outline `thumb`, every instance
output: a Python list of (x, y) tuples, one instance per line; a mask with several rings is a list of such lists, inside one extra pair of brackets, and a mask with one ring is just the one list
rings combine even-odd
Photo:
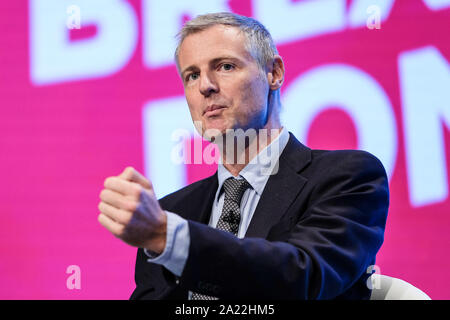
[(153, 189), (152, 183), (140, 173), (132, 167), (128, 165), (124, 170), (118, 177), (125, 180), (138, 183), (139, 184), (145, 189)]

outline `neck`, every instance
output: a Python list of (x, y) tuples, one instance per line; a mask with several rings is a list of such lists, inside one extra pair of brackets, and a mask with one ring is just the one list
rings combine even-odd
[(241, 170), (251, 161), (280, 134), (282, 128), (279, 124), (276, 126), (267, 126), (259, 130), (250, 129), (245, 131), (243, 129), (240, 135), (235, 133), (225, 135), (224, 143), (218, 147), (221, 154), (223, 166), (234, 176), (238, 176)]

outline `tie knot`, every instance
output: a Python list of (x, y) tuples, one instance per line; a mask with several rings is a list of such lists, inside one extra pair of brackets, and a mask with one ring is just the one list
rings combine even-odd
[(223, 186), (225, 194), (226, 199), (234, 201), (239, 204), (243, 195), (246, 190), (247, 189), (251, 187), (249, 183), (244, 179), (237, 179), (231, 177), (224, 181), (224, 182)]

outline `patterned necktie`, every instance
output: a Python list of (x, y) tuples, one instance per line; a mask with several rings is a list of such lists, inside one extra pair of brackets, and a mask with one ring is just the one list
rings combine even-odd
[[(231, 177), (224, 181), (223, 188), (225, 193), (225, 197), (222, 212), (216, 227), (217, 229), (229, 232), (237, 236), (241, 217), (240, 212), (240, 203), (243, 195), (247, 188), (251, 187), (249, 183), (244, 179), (239, 180)], [(193, 292), (191, 299), (194, 300), (217, 300), (216, 297), (209, 296)]]

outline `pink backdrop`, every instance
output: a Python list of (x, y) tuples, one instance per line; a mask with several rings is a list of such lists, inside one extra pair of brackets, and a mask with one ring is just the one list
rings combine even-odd
[[(272, 32), (287, 69), (283, 95), (286, 127), (312, 148), (361, 148), (375, 153), (385, 164), (390, 177), (391, 201), (384, 244), (377, 258), (380, 273), (401, 278), (420, 288), (434, 299), (450, 299), (449, 217), (450, 119), (450, 1), (439, 0), (357, 1), (256, 1), (200, 1), (183, 8), (171, 1), (100, 1), (94, 6), (92, 1), (33, 0), (29, 1), (1, 1), (0, 6), (0, 165), (2, 170), (0, 188), (0, 299), (127, 299), (134, 287), (135, 250), (113, 237), (97, 221), (99, 195), (105, 177), (118, 174), (129, 164), (151, 178), (160, 196), (213, 173), (216, 166), (204, 164), (176, 166), (170, 163), (170, 130), (183, 127), (190, 121), (183, 97), (183, 90), (172, 59), (172, 37), (183, 21), (202, 12), (228, 10), (257, 18)], [(66, 269), (72, 265), (79, 266), (81, 288), (70, 288), (67, 281), (71, 275)], [(66, 9), (73, 4), (78, 5), (81, 29), (76, 29), (77, 11)], [(158, 176), (167, 173), (167, 181)]]

